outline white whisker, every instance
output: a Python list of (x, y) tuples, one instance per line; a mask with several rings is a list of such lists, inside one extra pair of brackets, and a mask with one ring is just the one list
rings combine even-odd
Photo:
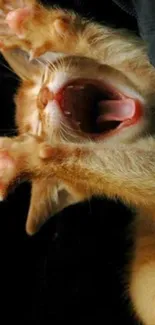
[(66, 141), (64, 142), (70, 142), (68, 140), (63, 133), (61, 129), (60, 132), (61, 137)]

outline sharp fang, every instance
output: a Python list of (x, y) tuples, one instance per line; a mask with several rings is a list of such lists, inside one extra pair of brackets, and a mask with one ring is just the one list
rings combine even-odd
[(68, 116), (71, 116), (71, 112), (67, 111), (64, 111), (64, 114)]
[(70, 85), (66, 88), (70, 89), (79, 90), (83, 90), (85, 87), (81, 85)]
[(81, 85), (77, 85), (73, 87), (75, 88), (73, 89), (78, 90), (83, 90), (85, 87)]

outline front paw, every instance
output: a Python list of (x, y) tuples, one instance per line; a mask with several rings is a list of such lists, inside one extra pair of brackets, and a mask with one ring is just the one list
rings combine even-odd
[(0, 0), (0, 47), (2, 51), (18, 47), (20, 47), (24, 50), (28, 50), (29, 46), (28, 45), (25, 41), (25, 32), (26, 34), (25, 26), (26, 22), (31, 18), (32, 14), (32, 9), (34, 1), (32, 0), (24, 1), (26, 0), (20, 0), (22, 1), (16, 0), (13, 1), (9, 0)]
[(9, 12), (6, 17), (6, 23), (12, 32), (18, 36), (16, 37), (23, 38), (25, 37), (25, 33), (24, 26), (27, 20), (31, 18), (31, 9), (28, 7), (24, 7), (26, 8), (20, 8)]
[(47, 9), (41, 5), (37, 4), (35, 0), (13, 0), (15, 1), (7, 0), (0, 0), (0, 49), (3, 51), (14, 48), (19, 48), (25, 51), (30, 55), (30, 59), (38, 57), (49, 51), (60, 52), (69, 54), (74, 52), (78, 38), (78, 33), (81, 29), (81, 25), (78, 16), (75, 15), (60, 9)]
[(10, 189), (16, 185), (20, 182), (24, 180), (31, 180), (34, 175), (35, 177), (35, 171), (37, 174), (37, 167), (39, 160), (38, 156), (39, 144), (39, 140), (34, 137), (26, 135), (27, 136), (23, 136), (25, 135), (13, 138), (3, 137), (0, 138), (0, 197), (2, 201), (7, 195)]
[(17, 144), (15, 140), (10, 138), (4, 137), (5, 138), (0, 138), (0, 200), (2, 201), (7, 195), (9, 191), (14, 185), (21, 177), (22, 173), (22, 165), (21, 161), (22, 161), (24, 157), (22, 157), (22, 151), (18, 149), (18, 148)]

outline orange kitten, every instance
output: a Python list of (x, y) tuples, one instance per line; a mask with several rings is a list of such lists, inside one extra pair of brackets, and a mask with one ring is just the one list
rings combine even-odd
[(0, 0), (1, 15), (0, 34), (0, 44), (3, 55), (12, 68), (21, 79), (21, 84), (15, 97), (16, 105), (16, 121), (20, 136), (13, 138), (0, 138), (0, 186), (1, 200), (5, 198), (10, 187), (18, 180), (32, 180), (32, 194), (26, 229), (29, 234), (34, 233), (47, 218), (67, 206), (86, 199), (94, 195), (106, 195), (110, 197), (119, 197), (125, 202), (134, 206), (137, 210), (134, 232), (135, 245), (129, 273), (129, 291), (135, 311), (145, 325), (155, 325), (155, 201), (154, 197), (155, 189), (155, 144), (154, 137), (155, 129), (154, 116), (155, 86), (155, 71), (148, 61), (145, 45), (138, 39), (124, 31), (119, 31), (87, 21), (75, 14), (59, 9), (45, 8), (33, 1), (18, 1)]

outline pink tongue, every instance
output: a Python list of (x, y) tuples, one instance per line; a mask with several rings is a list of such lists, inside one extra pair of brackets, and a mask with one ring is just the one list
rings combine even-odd
[(135, 105), (135, 101), (132, 99), (124, 99), (120, 100), (104, 100), (99, 102), (100, 115), (98, 116), (97, 121), (99, 123), (105, 121), (123, 121), (129, 119), (130, 119), (134, 116), (136, 108)]

